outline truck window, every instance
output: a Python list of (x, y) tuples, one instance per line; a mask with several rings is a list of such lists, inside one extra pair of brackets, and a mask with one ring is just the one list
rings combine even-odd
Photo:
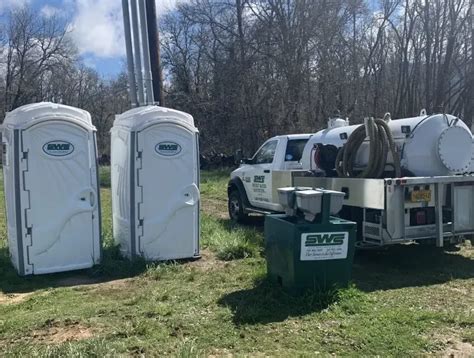
[(308, 139), (292, 139), (294, 140), (289, 140), (287, 146), (285, 156), (285, 161), (300, 161), (302, 156), (303, 151)]
[(254, 158), (254, 163), (257, 164), (263, 164), (272, 163), (277, 145), (278, 140), (276, 140), (265, 143), (255, 155)]

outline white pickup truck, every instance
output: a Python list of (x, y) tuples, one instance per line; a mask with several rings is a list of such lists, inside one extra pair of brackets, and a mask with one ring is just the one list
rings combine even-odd
[[(330, 119), (327, 128), (313, 134), (285, 135), (271, 138), (262, 145), (251, 159), (243, 160), (239, 168), (233, 171), (228, 186), (228, 209), (231, 220), (242, 223), (250, 213), (264, 214), (283, 211), (278, 199), (278, 188), (292, 186), (322, 188), (344, 192), (344, 206), (339, 215), (343, 218), (357, 222), (358, 241), (360, 245), (381, 246), (411, 241), (422, 242), (433, 242), (438, 246), (443, 246), (445, 242), (456, 243), (466, 237), (474, 237), (474, 138), (469, 129), (459, 118), (444, 114), (427, 115), (424, 110), (418, 117), (392, 120), (386, 116), (384, 125), (394, 140), (390, 148), (396, 155), (389, 152), (387, 143), (379, 149), (370, 150), (381, 143), (381, 138), (363, 137), (376, 121), (370, 120), (362, 125), (366, 132), (340, 118)], [(362, 176), (368, 167), (382, 173)], [(348, 148), (347, 159), (343, 148)], [(381, 119), (376, 124), (382, 126)]]
[(265, 214), (271, 212), (278, 212), (283, 210), (281, 206), (276, 202), (276, 188), (283, 186), (287, 186), (291, 181), (290, 177), (293, 171), (303, 170), (301, 162), (303, 150), (311, 134), (295, 134), (293, 135), (285, 135), (273, 137), (267, 140), (256, 152), (252, 158), (243, 160), (239, 168), (233, 171), (228, 186), (228, 203), (229, 215), (232, 220), (237, 222), (241, 222), (245, 220), (249, 213), (258, 213)]

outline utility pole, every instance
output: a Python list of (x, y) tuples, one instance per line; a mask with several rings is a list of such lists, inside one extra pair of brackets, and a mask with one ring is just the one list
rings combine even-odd
[(153, 83), (153, 88), (154, 98), (155, 102), (158, 102), (160, 106), (164, 105), (163, 97), (162, 84), (162, 75), (160, 61), (159, 32), (158, 34), (157, 18), (155, 2), (154, 0), (146, 0), (146, 12), (148, 32), (148, 39), (150, 56), (151, 68)]
[(134, 69), (133, 51), (132, 47), (131, 30), (130, 20), (129, 5), (127, 0), (122, 0), (122, 4), (124, 25), (124, 29), (126, 48), (128, 72), (128, 78), (130, 89), (129, 91), (132, 107), (138, 106), (137, 93)]

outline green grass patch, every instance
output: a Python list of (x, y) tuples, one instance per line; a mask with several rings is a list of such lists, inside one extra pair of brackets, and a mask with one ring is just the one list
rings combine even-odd
[(256, 252), (255, 248), (249, 241), (240, 239), (239, 237), (232, 237), (229, 241), (225, 242), (221, 245), (217, 251), (217, 258), (222, 260), (227, 261), (238, 259), (242, 259), (256, 256)]
[(99, 169), (99, 182), (101, 187), (106, 188), (110, 188), (111, 184), (110, 171), (110, 166), (100, 166)]
[(201, 230), (202, 244), (204, 248), (208, 248), (217, 254), (218, 259), (227, 261), (237, 259), (241, 259), (249, 257), (257, 257), (262, 250), (263, 246), (263, 236), (262, 232), (253, 227), (236, 226), (231, 224), (229, 220), (219, 219), (206, 214), (202, 214)]
[[(312, 356), (316, 355), (401, 356), (440, 354), (449, 346), (446, 338), (473, 343), (474, 320), (474, 250), (466, 244), (457, 252), (411, 246), (394, 247), (384, 251), (359, 254), (355, 260), (352, 286), (346, 289), (297, 295), (284, 291), (276, 284), (266, 279), (266, 263), (263, 257), (263, 235), (261, 226), (234, 226), (226, 219), (207, 212), (201, 214), (201, 246), (206, 254), (202, 260), (185, 262), (149, 263), (138, 260), (132, 262), (122, 258), (113, 242), (109, 182), (107, 168), (101, 168), (104, 254), (103, 263), (92, 270), (22, 278), (17, 276), (10, 263), (7, 250), (4, 208), (0, 208), (0, 316), (0, 352), (2, 356), (176, 356), (187, 357), (216, 355), (257, 356)], [(228, 172), (212, 172), (202, 174), (202, 198), (225, 202)]]
[(226, 198), (227, 192), (227, 184), (230, 178), (229, 171), (223, 170), (214, 170), (212, 171), (201, 172), (200, 187), (201, 195), (206, 198), (213, 199), (219, 199)]

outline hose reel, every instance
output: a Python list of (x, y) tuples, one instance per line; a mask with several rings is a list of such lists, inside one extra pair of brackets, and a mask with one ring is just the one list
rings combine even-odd
[[(361, 125), (352, 132), (347, 141), (339, 151), (336, 158), (336, 170), (339, 177), (377, 178), (381, 177), (385, 169), (387, 162), (387, 157), (389, 150), (392, 155), (394, 168), (396, 177), (401, 177), (401, 168), (399, 155), (396, 149), (391, 130), (385, 121), (381, 119), (367, 118), (364, 125)], [(369, 138), (369, 158), (367, 166), (359, 173), (355, 173), (354, 168), (354, 163), (358, 150), (367, 137)]]

